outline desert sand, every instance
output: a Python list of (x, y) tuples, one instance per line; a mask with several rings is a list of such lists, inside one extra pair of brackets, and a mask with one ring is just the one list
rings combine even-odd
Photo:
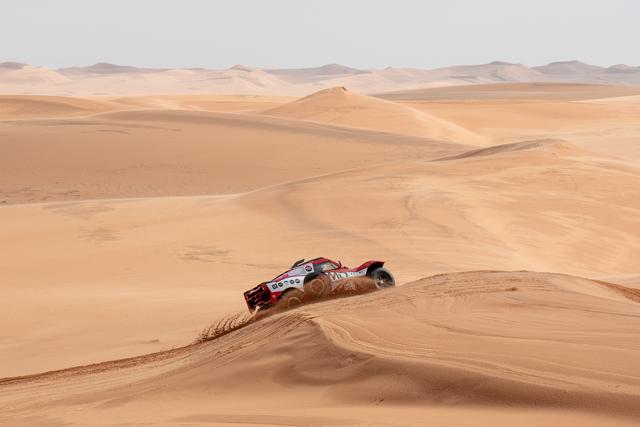
[[(511, 83), (377, 93), (375, 84), (360, 92), (339, 86), (303, 96), (194, 94), (57, 96), (0, 95), (0, 287), (5, 303), (0, 315), (0, 422), (8, 424), (125, 424), (129, 423), (339, 425), (636, 425), (640, 419), (640, 151), (640, 105), (637, 88), (567, 83)], [(302, 257), (327, 256), (353, 266), (369, 258), (384, 259), (400, 284), (394, 289), (316, 303), (266, 318), (211, 341), (193, 344), (201, 330), (215, 320), (245, 311), (242, 291), (280, 272)], [(278, 78), (308, 82), (309, 75), (288, 70)], [(339, 69), (355, 78), (363, 74)]]

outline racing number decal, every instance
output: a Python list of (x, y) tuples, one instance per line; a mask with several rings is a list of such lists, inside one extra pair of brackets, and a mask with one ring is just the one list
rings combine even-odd
[(336, 280), (343, 279), (351, 277), (355, 277), (362, 276), (366, 274), (366, 270), (359, 270), (361, 271), (353, 272), (329, 272), (327, 273), (332, 280)]

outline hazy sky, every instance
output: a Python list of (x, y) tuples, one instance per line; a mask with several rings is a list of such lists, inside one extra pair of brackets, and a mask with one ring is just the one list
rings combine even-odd
[(118, 64), (155, 67), (199, 67), (222, 68), (238, 64), (262, 67), (300, 67), (336, 63), (365, 68), (382, 68), (388, 66), (430, 68), (449, 65), (482, 63), (498, 60), (536, 65), (552, 61), (576, 59), (599, 65), (625, 64), (640, 65), (640, 1), (634, 0), (436, 0), (430, 1), (392, 0), (328, 0), (314, 1), (292, 0), (229, 0), (225, 1), (185, 0), (0, 0), (0, 61), (9, 60), (53, 67), (109, 62)]

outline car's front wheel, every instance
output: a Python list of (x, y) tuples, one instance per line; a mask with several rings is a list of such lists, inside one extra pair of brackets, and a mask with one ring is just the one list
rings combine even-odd
[(373, 281), (377, 289), (381, 289), (393, 287), (395, 286), (395, 280), (392, 274), (386, 269), (382, 267), (378, 267), (370, 271), (368, 275)]

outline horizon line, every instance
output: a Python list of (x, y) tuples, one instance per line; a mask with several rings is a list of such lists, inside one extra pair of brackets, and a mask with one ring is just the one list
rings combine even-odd
[(166, 67), (156, 66), (146, 66), (100, 61), (92, 64), (84, 65), (72, 65), (60, 67), (52, 67), (45, 65), (34, 65), (33, 63), (11, 60), (7, 60), (0, 62), (0, 68), (12, 68), (10, 67), (2, 67), (7, 65), (28, 66), (39, 68), (46, 68), (52, 70), (62, 70), (76, 68), (89, 68), (99, 66), (121, 68), (133, 68), (143, 70), (155, 70), (159, 71), (176, 69), (193, 70), (226, 70), (239, 69), (272, 71), (289, 70), (317, 69), (327, 67), (341, 67), (348, 69), (359, 71), (372, 71), (396, 69), (436, 70), (457, 67), (490, 66), (488, 65), (521, 66), (528, 68), (535, 68), (553, 65), (575, 64), (607, 69), (623, 66), (633, 68), (640, 68), (638, 65), (630, 65), (626, 63), (619, 63), (608, 65), (598, 65), (582, 61), (577, 59), (569, 60), (552, 61), (545, 64), (537, 65), (528, 65), (523, 63), (498, 60), (482, 63), (471, 63), (455, 64), (430, 68), (426, 67), (406, 66), (395, 66), (391, 65), (380, 68), (372, 67), (370, 68), (347, 65), (336, 62), (332, 62), (313, 66), (283, 66), (279, 67), (246, 65), (240, 63), (225, 67), (179, 66), (170, 66)]

